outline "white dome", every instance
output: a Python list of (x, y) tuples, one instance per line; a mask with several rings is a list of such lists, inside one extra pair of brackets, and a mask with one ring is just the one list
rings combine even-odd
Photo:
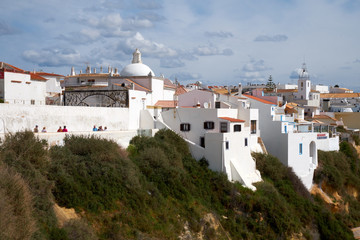
[(133, 63), (124, 67), (120, 73), (120, 76), (128, 77), (133, 76), (149, 76), (149, 73), (151, 73), (151, 76), (155, 76), (154, 72), (146, 65), (141, 63)]

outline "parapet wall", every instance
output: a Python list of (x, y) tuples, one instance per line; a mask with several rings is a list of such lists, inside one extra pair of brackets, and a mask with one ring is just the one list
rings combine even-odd
[(0, 104), (0, 133), (17, 132), (17, 131), (32, 130), (37, 124), (40, 132), (43, 127), (47, 127), (47, 132), (56, 132), (59, 127), (66, 125), (69, 132), (79, 131), (82, 132), (91, 131), (94, 125), (99, 126), (106, 126), (108, 130), (123, 131), (129, 130), (129, 108), (88, 107), (70, 106), (31, 105), (13, 104)]

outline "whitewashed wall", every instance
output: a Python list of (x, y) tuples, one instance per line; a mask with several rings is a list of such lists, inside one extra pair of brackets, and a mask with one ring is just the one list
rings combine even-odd
[[(41, 81), (31, 80), (29, 74), (17, 73), (9, 72), (4, 72), (4, 101), (12, 104), (16, 103), (21, 104), (31, 104), (31, 100), (34, 100), (36, 105), (45, 105), (46, 87), (46, 81)], [(11, 82), (13, 81), (20, 81), (18, 82)]]
[(98, 126), (100, 125), (107, 126), (108, 130), (129, 130), (129, 108), (112, 108), (90, 107), (66, 106), (34, 105), (10, 104), (0, 104), (0, 133), (9, 132), (23, 131), (28, 129), (32, 130), (37, 124), (40, 130), (45, 126), (49, 132), (56, 132), (59, 127), (66, 125), (70, 132), (79, 131), (91, 131), (94, 125)]

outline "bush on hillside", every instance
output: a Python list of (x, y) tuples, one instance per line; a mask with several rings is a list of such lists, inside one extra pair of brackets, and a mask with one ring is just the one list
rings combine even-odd
[(50, 151), (52, 160), (51, 167), (49, 173), (49, 178), (55, 182), (55, 186), (53, 193), (58, 203), (69, 208), (82, 209), (95, 212), (112, 209), (114, 208), (118, 199), (124, 199), (128, 198), (136, 199), (137, 194), (141, 188), (140, 178), (134, 164), (126, 157), (126, 153), (114, 142), (109, 140), (103, 140), (93, 136), (88, 138), (80, 136), (71, 136), (65, 138), (65, 145), (52, 147)]
[(28, 186), (21, 176), (10, 169), (3, 164), (0, 164), (0, 235), (0, 239), (31, 239), (36, 229), (36, 221), (33, 216), (32, 199)]
[(7, 134), (4, 141), (0, 148), (0, 161), (5, 163), (21, 176), (28, 185), (30, 192), (33, 197), (34, 215), (37, 221), (37, 230), (34, 234), (35, 238), (43, 238), (47, 236), (51, 227), (56, 227), (57, 221), (52, 207), (53, 205), (53, 197), (51, 191), (53, 184), (47, 177), (47, 173), (50, 161), (49, 161), (46, 141), (40, 140), (34, 136), (33, 132), (28, 131), (24, 132), (18, 132), (14, 134)]

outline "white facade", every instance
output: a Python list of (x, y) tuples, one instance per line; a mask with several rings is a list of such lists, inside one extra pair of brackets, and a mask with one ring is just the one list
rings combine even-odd
[(262, 139), (269, 153), (277, 157), (284, 165), (292, 168), (294, 172), (302, 181), (306, 188), (310, 189), (312, 185), (313, 174), (318, 164), (317, 157), (317, 150), (332, 151), (339, 149), (339, 139), (336, 135), (330, 138), (328, 133), (322, 133), (314, 132), (313, 124), (302, 119), (298, 119), (302, 124), (295, 122), (294, 119), (295, 114), (286, 114), (284, 109), (272, 104), (265, 103), (258, 99), (249, 96), (249, 100), (251, 101), (251, 106), (259, 109), (259, 121)]
[(0, 75), (0, 96), (4, 101), (5, 103), (16, 104), (24, 104), (41, 105), (45, 105), (46, 89), (46, 79), (37, 80), (33, 78), (30, 73), (22, 72), (24, 73), (6, 71), (2, 72), (3, 78)]
[(256, 169), (255, 162), (251, 155), (250, 137), (251, 139), (250, 127), (245, 126), (245, 121), (239, 120), (242, 117), (237, 109), (224, 109), (186, 108), (178, 108), (161, 113), (161, 120), (165, 126), (180, 134), (184, 139), (188, 141), (193, 157), (198, 160), (204, 157), (209, 163), (210, 169), (226, 173), (230, 181), (237, 181), (252, 189), (256, 188), (251, 184), (262, 180), (260, 174)]

